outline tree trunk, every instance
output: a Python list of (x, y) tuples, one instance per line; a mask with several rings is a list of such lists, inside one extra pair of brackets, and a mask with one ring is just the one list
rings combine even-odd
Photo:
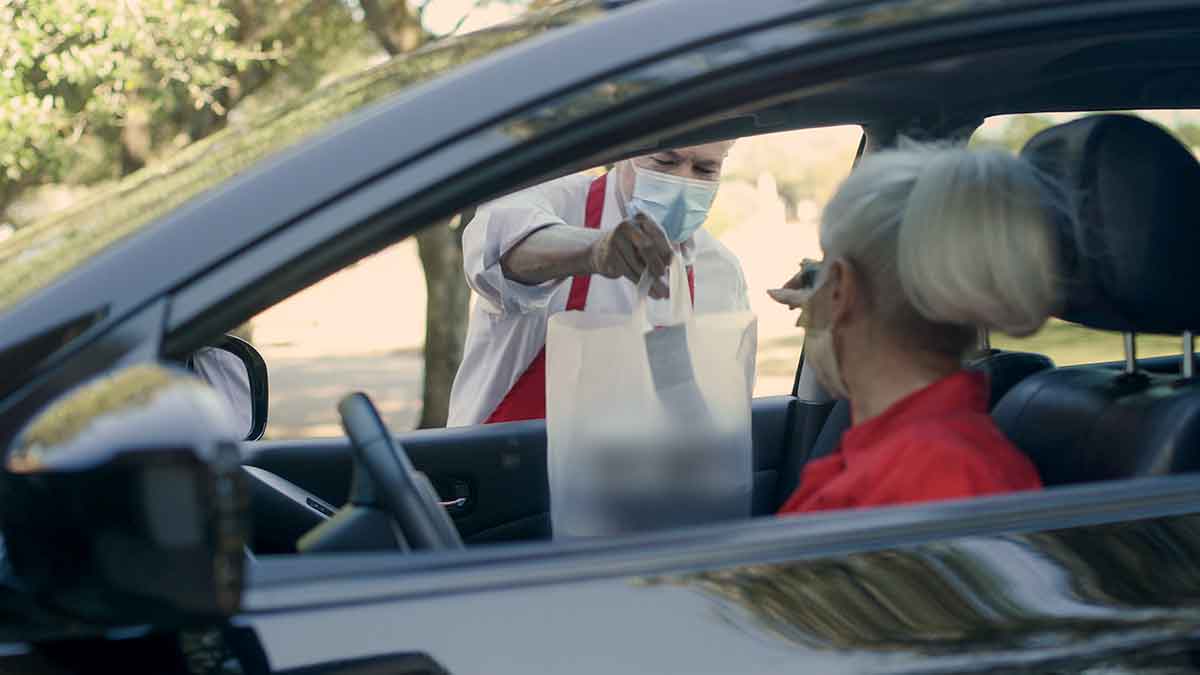
[(149, 114), (140, 106), (133, 106), (127, 111), (120, 133), (121, 152), (120, 156), (121, 164), (121, 175), (127, 175), (143, 168), (149, 159), (153, 142), (151, 134)]
[(394, 56), (401, 52), (401, 46), (391, 30), (392, 22), (389, 12), (380, 4), (379, 0), (360, 0), (360, 4), (366, 24), (378, 43), (389, 55)]
[[(433, 428), (446, 426), (451, 386), (461, 361), (465, 343), (470, 294), (463, 270), (461, 227), (451, 228), (448, 223), (439, 223), (424, 230), (416, 237), (427, 289), (426, 326), (425, 331), (423, 408), (418, 428)], [(464, 223), (471, 213), (463, 215)]]
[[(427, 292), (426, 328), (425, 332), (423, 405), (419, 428), (444, 427), (447, 421), (450, 391), (461, 360), (466, 338), (470, 293), (463, 271), (461, 226), (453, 229), (446, 223), (438, 223), (417, 234), (418, 251), (423, 266)], [(391, 56), (415, 49), (427, 38), (416, 15), (405, 0), (358, 0), (367, 26), (381, 47)], [(473, 211), (461, 215), (462, 227), (475, 215)]]

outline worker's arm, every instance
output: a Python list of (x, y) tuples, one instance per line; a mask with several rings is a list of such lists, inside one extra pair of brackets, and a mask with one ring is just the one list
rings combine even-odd
[(597, 230), (561, 225), (550, 225), (533, 232), (520, 242), (512, 247), (501, 260), (501, 267), (506, 278), (527, 285), (536, 285), (549, 281), (573, 276), (593, 273), (592, 264), (592, 247), (603, 238), (605, 233)]
[(577, 227), (553, 225), (536, 230), (510, 249), (501, 260), (501, 268), (506, 278), (527, 285), (536, 285), (577, 275), (599, 274), (608, 278), (626, 278), (637, 284), (644, 270), (648, 269), (654, 281), (649, 292), (652, 298), (666, 298), (669, 293), (664, 277), (673, 254), (669, 243), (661, 229), (640, 213), (633, 220), (620, 223), (617, 227), (605, 232)]

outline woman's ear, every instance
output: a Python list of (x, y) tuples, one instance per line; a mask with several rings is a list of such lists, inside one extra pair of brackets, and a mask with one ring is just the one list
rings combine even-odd
[(826, 282), (830, 287), (830, 319), (834, 322), (843, 325), (856, 315), (861, 299), (861, 284), (855, 269), (851, 263), (844, 258), (837, 258), (832, 262), (828, 271), (830, 277)]

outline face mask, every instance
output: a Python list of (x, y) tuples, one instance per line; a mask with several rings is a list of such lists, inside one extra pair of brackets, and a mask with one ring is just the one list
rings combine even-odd
[(828, 278), (823, 272), (822, 265), (818, 263), (802, 268), (803, 281), (807, 282), (808, 286), (802, 289), (809, 294), (803, 305), (800, 325), (805, 326), (805, 365), (813, 368), (820, 383), (833, 397), (840, 399), (849, 399), (849, 393), (841, 373), (834, 346), (832, 321), (819, 328), (811, 326), (811, 303), (816, 294), (827, 282)]
[(640, 212), (651, 218), (661, 227), (672, 242), (679, 243), (688, 239), (703, 225), (716, 194), (719, 183), (715, 181), (688, 179), (643, 168), (631, 162), (635, 175), (633, 194), (629, 201), (629, 217)]
[(832, 327), (828, 326), (821, 329), (811, 329), (807, 332), (805, 342), (805, 365), (813, 367), (818, 380), (831, 396), (840, 399), (849, 399), (849, 393), (840, 372), (834, 347)]

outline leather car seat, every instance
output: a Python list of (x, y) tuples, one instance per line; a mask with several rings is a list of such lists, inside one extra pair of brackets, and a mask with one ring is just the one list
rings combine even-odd
[(1132, 336), (1137, 332), (1179, 334), (1200, 327), (1200, 267), (1194, 260), (1200, 249), (1200, 166), (1189, 150), (1156, 125), (1127, 115), (1097, 115), (1043, 130), (1026, 144), (1022, 154), (1059, 183), (1076, 204), (1079, 218), (1060, 227), (1066, 302), (1061, 318), (1093, 328), (1127, 333), (1126, 370), (1087, 366), (1050, 370), (1025, 378), (1001, 399), (992, 414), (1001, 428), (1034, 462), (1047, 486), (1139, 476), (1170, 474), (1200, 469), (1200, 381), (1171, 373), (1150, 373), (1137, 369)]

